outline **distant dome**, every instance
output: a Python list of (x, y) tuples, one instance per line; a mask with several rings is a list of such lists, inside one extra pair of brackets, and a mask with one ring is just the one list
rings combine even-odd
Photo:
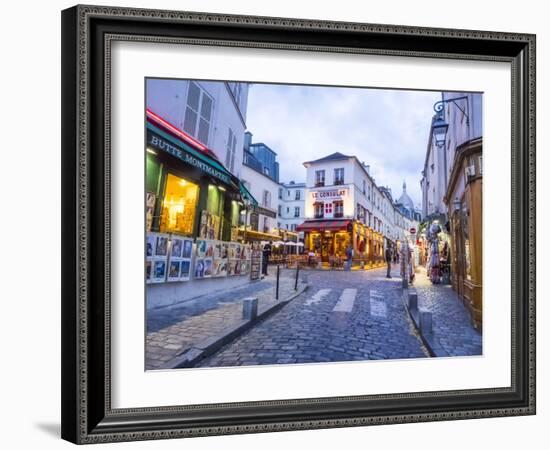
[(402, 194), (396, 202), (400, 204), (406, 208), (412, 211), (414, 211), (414, 204), (412, 200), (408, 195), (406, 191), (406, 183), (404, 180), (403, 185), (403, 192)]

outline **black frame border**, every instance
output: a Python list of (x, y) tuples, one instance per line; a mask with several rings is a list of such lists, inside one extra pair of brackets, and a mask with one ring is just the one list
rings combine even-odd
[[(535, 414), (535, 35), (524, 34), (248, 16), (77, 5), (62, 12), (62, 438), (79, 444), (259, 432)], [(110, 397), (110, 43), (115, 40), (238, 46), (271, 49), (357, 53), (510, 62), (512, 70), (512, 386), (508, 388), (306, 399), (112, 410)]]

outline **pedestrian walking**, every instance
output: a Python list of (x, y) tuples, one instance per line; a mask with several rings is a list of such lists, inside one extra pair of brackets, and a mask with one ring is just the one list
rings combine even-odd
[(272, 241), (270, 241), (264, 245), (262, 252), (262, 274), (266, 276), (268, 275), (267, 269), (269, 261), (272, 251)]
[(385, 258), (387, 265), (387, 273), (386, 277), (389, 278), (391, 278), (391, 273), (392, 253), (390, 246), (389, 245), (386, 249), (385, 254)]
[(350, 271), (351, 269), (353, 253), (353, 248), (349, 244), (347, 248), (346, 251), (346, 271)]

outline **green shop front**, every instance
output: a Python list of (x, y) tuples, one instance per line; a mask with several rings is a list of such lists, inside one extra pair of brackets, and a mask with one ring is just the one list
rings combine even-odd
[(240, 210), (242, 209), (242, 198), (238, 180), (219, 163), (214, 157), (195, 149), (151, 123), (147, 123), (146, 180), (146, 224), (148, 232), (174, 233), (189, 237), (228, 241), (237, 241)]
[(147, 309), (173, 304), (221, 290), (230, 289), (248, 283), (253, 276), (252, 245), (239, 242), (239, 223), (243, 207), (256, 201), (243, 187), (238, 179), (229, 172), (209, 149), (180, 138), (160, 124), (148, 120), (146, 126), (146, 172), (145, 176), (146, 196), (146, 237), (145, 277), (147, 288)]

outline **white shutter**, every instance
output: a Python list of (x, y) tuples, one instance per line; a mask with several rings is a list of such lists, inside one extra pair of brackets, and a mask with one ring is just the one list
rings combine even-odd
[(225, 166), (230, 170), (232, 146), (233, 138), (233, 133), (231, 128), (229, 128), (228, 131), (228, 137), (226, 147), (226, 151)]
[(231, 154), (230, 171), (233, 172), (234, 172), (234, 165), (236, 150), (236, 137), (237, 136), (233, 135), (231, 143)]

